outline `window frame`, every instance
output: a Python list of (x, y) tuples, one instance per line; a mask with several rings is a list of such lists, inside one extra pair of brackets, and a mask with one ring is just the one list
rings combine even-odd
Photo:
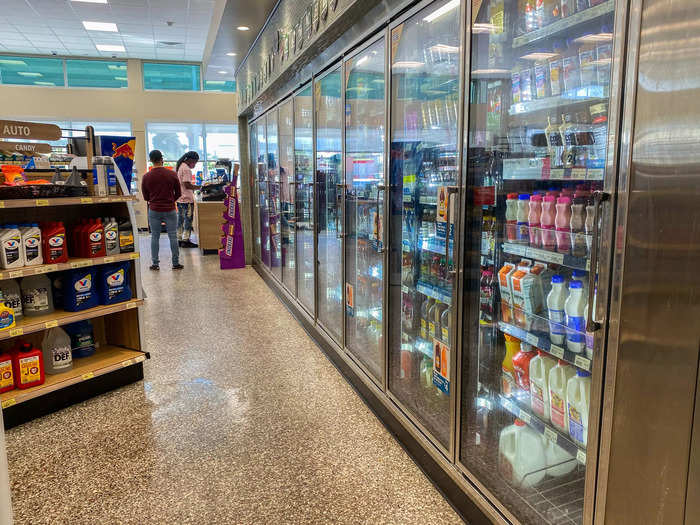
[[(168, 92), (170, 93), (175, 92), (184, 93), (203, 92), (204, 90), (202, 67), (203, 63), (189, 62), (182, 62), (176, 61), (166, 62), (155, 60), (141, 60), (141, 72), (142, 87), (143, 91), (158, 92)], [(199, 68), (199, 90), (166, 89), (155, 89), (146, 87), (146, 70), (145, 66), (148, 64), (167, 65), (196, 66)]]

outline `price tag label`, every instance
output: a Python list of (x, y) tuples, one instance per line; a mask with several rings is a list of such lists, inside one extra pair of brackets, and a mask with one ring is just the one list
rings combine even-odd
[(89, 204), (93, 203), (93, 198), (89, 197), (84, 197), (82, 198), (81, 199), (81, 204)]
[(136, 363), (140, 363), (144, 361), (145, 361), (146, 358), (143, 354), (142, 356), (135, 357), (133, 361)]
[(49, 206), (49, 201), (46, 199), (36, 199), (35, 202), (36, 206)]
[(557, 443), (558, 434), (552, 429), (548, 427), (545, 427), (544, 432), (545, 437), (550, 441), (553, 443)]
[(583, 451), (579, 449), (577, 452), (577, 459), (579, 462), (580, 463), (584, 465), (586, 464), (586, 453)]
[(2, 409), (5, 409), (14, 406), (16, 403), (16, 398), (11, 398), (4, 401), (2, 401)]
[(563, 348), (553, 344), (551, 344), (550, 349), (550, 353), (560, 359), (563, 359), (564, 355), (564, 350)]
[(539, 344), (539, 339), (536, 335), (531, 333), (527, 333), (526, 338), (527, 343), (528, 343), (534, 346), (538, 346)]
[(95, 377), (93, 372), (89, 372), (87, 373), (86, 373), (81, 376), (83, 380), (87, 380)]
[(42, 268), (43, 272), (41, 273), (46, 273), (53, 272), (58, 270), (58, 265), (56, 264), (50, 264), (52, 265), (47, 265)]
[(126, 306), (127, 309), (132, 309), (137, 307), (137, 303), (135, 302), (128, 302)]
[(575, 358), (574, 364), (578, 367), (588, 371), (590, 370), (590, 360), (582, 356), (578, 355)]
[(0, 208), (5, 208), (5, 201), (0, 201)]
[(530, 414), (521, 409), (519, 412), (519, 418), (527, 424), (531, 424), (531, 418)]
[(106, 263), (111, 263), (115, 261), (115, 257), (113, 256), (106, 256), (108, 257), (104, 257), (103, 262)]
[(110, 198), (108, 197), (101, 197), (97, 199), (97, 202), (103, 203), (108, 202), (110, 202)]
[(131, 365), (134, 363), (132, 358), (121, 363), (122, 368), (123, 367), (126, 367)]
[(581, 180), (585, 180), (587, 172), (586, 168), (573, 168), (571, 171), (571, 177), (572, 179)]
[(49, 321), (45, 323), (45, 328), (48, 329), (56, 327), (58, 327), (58, 321), (56, 320), (52, 320), (54, 321)]
[(9, 273), (9, 277), (12, 278), (20, 277), (25, 274), (24, 273), (22, 270), (18, 270), (14, 271), (10, 271)]
[(138, 259), (140, 255), (138, 252), (137, 252), (130, 254), (130, 259), (133, 260)]
[(15, 337), (23, 335), (24, 332), (22, 328), (13, 328), (15, 329), (11, 329), (9, 332), (10, 337)]
[(557, 264), (563, 264), (565, 255), (544, 250), (534, 249), (530, 249), (528, 255), (532, 258), (540, 260), (545, 262), (549, 262)]

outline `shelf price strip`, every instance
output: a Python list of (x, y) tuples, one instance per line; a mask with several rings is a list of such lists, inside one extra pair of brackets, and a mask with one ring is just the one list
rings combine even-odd
[(584, 270), (588, 271), (590, 267), (590, 263), (586, 258), (580, 257), (576, 257), (566, 254), (557, 253), (537, 248), (533, 248), (528, 246), (509, 243), (502, 243), (503, 251), (509, 254), (534, 259), (540, 261), (566, 266), (571, 268)]

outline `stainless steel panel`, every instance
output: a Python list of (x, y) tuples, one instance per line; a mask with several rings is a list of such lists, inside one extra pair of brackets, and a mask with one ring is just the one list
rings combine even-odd
[[(629, 193), (621, 196), (618, 215), (624, 221), (614, 236), (617, 242), (612, 283), (620, 283), (619, 291), (613, 288), (611, 315), (617, 318), (609, 336), (618, 341), (616, 362), (606, 387), (612, 406), (611, 418), (604, 420), (603, 437), (609, 437), (607, 484), (599, 487), (605, 494), (604, 516), (596, 515), (596, 522), (618, 524), (697, 522), (698, 516), (686, 516), (686, 496), (697, 500), (698, 494), (687, 493), (695, 395), (697, 386), (700, 301), (700, 248), (700, 147), (700, 74), (697, 1), (691, 0), (640, 0), (632, 3), (632, 20), (640, 20), (639, 47), (630, 49), (632, 71), (638, 60), (636, 79), (636, 92), (626, 92), (626, 100), (636, 102), (622, 127), (631, 130), (630, 152), (621, 157), (621, 177), (628, 180)], [(633, 24), (630, 29), (630, 42), (635, 43)]]
[(691, 448), (687, 490), (686, 495), (685, 525), (696, 525), (700, 524), (700, 487), (700, 384), (700, 368), (698, 374), (698, 380), (695, 393), (695, 409)]

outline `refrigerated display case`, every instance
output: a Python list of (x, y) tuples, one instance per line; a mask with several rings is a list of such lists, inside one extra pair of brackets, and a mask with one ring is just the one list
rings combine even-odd
[(596, 388), (602, 372), (594, 355), (602, 347), (587, 321), (589, 309), (595, 311), (597, 287), (596, 267), (590, 263), (598, 248), (599, 211), (606, 178), (615, 178), (614, 170), (606, 170), (615, 6), (614, 0), (588, 0), (573, 2), (524, 2), (513, 0), (486, 0), (472, 12), (468, 107), (466, 184), (467, 188), (466, 240), (459, 457), (460, 464), (519, 522), (530, 524), (577, 524), (585, 522), (584, 501), (593, 501), (592, 486), (596, 467), (587, 463), (588, 426), (598, 415)]
[(260, 201), (258, 167), (257, 123), (251, 123), (249, 129), (249, 155), (251, 167), (250, 172), (250, 176), (252, 183), (252, 199), (253, 204), (252, 211), (252, 221), (254, 249), (255, 257), (260, 261), (262, 256), (261, 251), (261, 226)]
[(295, 191), (296, 187), (294, 165), (294, 120), (293, 101), (290, 99), (279, 107), (279, 162), (281, 221), (281, 247), (282, 281), (292, 295), (296, 296), (296, 226)]
[(385, 79), (386, 49), (383, 36), (380, 40), (359, 51), (345, 63), (345, 153), (346, 179), (345, 208), (346, 227), (345, 248), (346, 297), (345, 302), (346, 348), (379, 383), (383, 383), (384, 343), (383, 315), (384, 311), (384, 226), (386, 115)]
[(278, 161), (278, 110), (275, 108), (267, 113), (266, 118), (267, 144), (268, 187), (269, 221), (270, 265), (274, 276), (280, 281), (282, 280), (281, 241), (281, 217), (280, 194), (280, 175)]
[(269, 195), (268, 186), (268, 166), (267, 151), (266, 128), (266, 119), (263, 117), (257, 121), (257, 153), (258, 199), (259, 207), (261, 259), (262, 263), (269, 269), (271, 264), (270, 249)]
[(395, 398), (447, 453), (451, 449), (454, 366), (454, 345), (451, 330), (454, 325), (454, 262), (455, 218), (459, 212), (458, 201), (454, 198), (459, 180), (459, 137), (460, 2), (435, 1), (391, 29), (391, 76), (390, 231), (389, 374), (389, 391)]
[(343, 240), (343, 183), (342, 162), (343, 104), (341, 67), (339, 66), (314, 81), (316, 197), (317, 215), (317, 320), (337, 343), (342, 344), (343, 330)]
[(300, 302), (311, 315), (315, 316), (315, 252), (314, 177), (313, 166), (314, 162), (313, 145), (313, 100), (311, 83), (293, 96), (294, 114), (294, 172), (296, 184), (295, 199), (296, 218), (297, 278), (297, 296)]

